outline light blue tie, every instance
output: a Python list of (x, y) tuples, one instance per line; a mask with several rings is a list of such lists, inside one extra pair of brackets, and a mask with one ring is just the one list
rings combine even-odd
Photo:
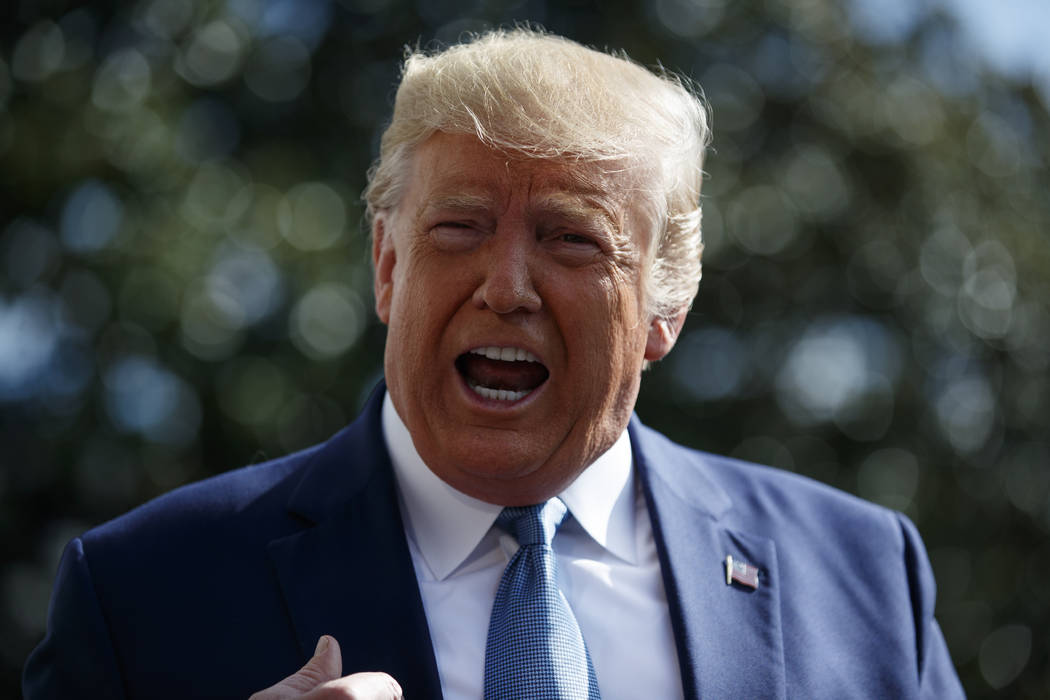
[(557, 585), (555, 557), (551, 545), (555, 532), (567, 514), (567, 508), (558, 498), (544, 504), (504, 508), (497, 520), (497, 525), (517, 538), (520, 546), (504, 570), (492, 610), (485, 657), (484, 700), (564, 700), (600, 700), (594, 669), (577, 621)]

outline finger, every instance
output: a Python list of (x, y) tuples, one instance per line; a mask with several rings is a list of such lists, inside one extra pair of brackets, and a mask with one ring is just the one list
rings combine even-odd
[(402, 700), (403, 696), (402, 689), (395, 679), (386, 673), (378, 672), (360, 672), (324, 684), (311, 693), (309, 697), (326, 698), (348, 698), (352, 700)]
[(304, 693), (330, 680), (338, 679), (341, 674), (341, 655), (338, 643), (334, 638), (328, 635), (323, 635), (318, 641), (314, 655), (299, 671), (278, 684), (288, 689)]
[(342, 664), (340, 648), (337, 641), (329, 635), (323, 635), (318, 641), (313, 657), (299, 670), (273, 686), (252, 696), (249, 700), (281, 700), (300, 696), (327, 682), (340, 677)]

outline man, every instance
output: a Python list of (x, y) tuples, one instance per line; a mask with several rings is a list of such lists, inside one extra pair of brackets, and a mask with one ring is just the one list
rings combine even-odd
[(671, 351), (700, 279), (700, 171), (709, 128), (702, 103), (678, 81), (560, 38), (520, 31), (490, 34), (435, 55), (410, 56), (366, 196), (373, 227), (376, 311), (388, 328), (384, 380), (357, 421), (322, 446), (178, 490), (72, 541), (64, 557), (52, 601), (48, 635), (26, 664), (26, 697), (248, 697), (358, 697), (578, 697), (943, 698), (963, 695), (933, 615), (933, 580), (918, 534), (905, 518), (801, 478), (677, 447), (631, 418), (643, 368)]

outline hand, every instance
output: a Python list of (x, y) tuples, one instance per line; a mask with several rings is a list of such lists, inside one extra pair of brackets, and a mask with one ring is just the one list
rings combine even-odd
[(303, 700), (402, 700), (402, 690), (398, 683), (386, 673), (374, 672), (357, 673), (341, 678), (342, 663), (339, 644), (332, 636), (324, 635), (319, 639), (314, 655), (300, 670), (271, 687), (253, 694), (249, 700), (289, 700), (295, 698)]

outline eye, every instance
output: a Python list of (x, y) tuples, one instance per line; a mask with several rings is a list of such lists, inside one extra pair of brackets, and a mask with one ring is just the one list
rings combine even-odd
[(484, 234), (474, 225), (470, 222), (456, 221), (445, 221), (435, 224), (430, 230), (430, 235), (437, 247), (447, 251), (458, 251), (469, 250), (479, 243)]
[(551, 236), (547, 238), (546, 247), (555, 259), (568, 266), (578, 266), (590, 264), (598, 259), (604, 251), (603, 246), (599, 237), (590, 233), (564, 229), (559, 231), (554, 231)]
[(596, 244), (590, 237), (576, 233), (563, 233), (558, 236), (558, 240), (564, 243), (575, 245), (586, 245), (595, 246)]

